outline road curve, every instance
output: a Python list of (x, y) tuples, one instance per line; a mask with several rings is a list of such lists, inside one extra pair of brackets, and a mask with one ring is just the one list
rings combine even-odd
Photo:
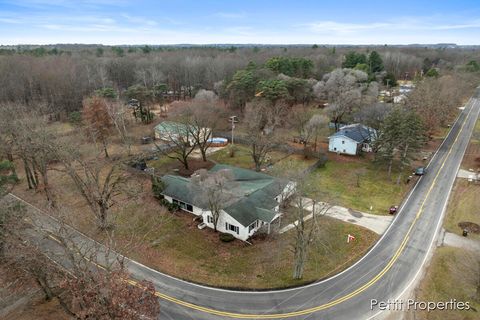
[[(358, 262), (343, 272), (325, 280), (302, 287), (284, 290), (261, 292), (245, 292), (216, 289), (189, 283), (158, 272), (133, 261), (129, 261), (128, 267), (133, 276), (138, 279), (146, 279), (153, 282), (161, 299), (161, 319), (203, 319), (207, 320), (224, 319), (367, 319), (378, 314), (378, 310), (370, 310), (370, 299), (384, 300), (397, 298), (414, 280), (423, 266), (440, 228), (450, 192), (458, 170), (480, 111), (480, 89), (469, 101), (453, 126), (449, 134), (428, 165), (428, 174), (421, 178), (409, 196), (404, 202), (389, 228), (371, 250)], [(54, 247), (54, 240), (39, 240), (44, 246)], [(80, 241), (94, 241), (84, 236), (79, 234)]]

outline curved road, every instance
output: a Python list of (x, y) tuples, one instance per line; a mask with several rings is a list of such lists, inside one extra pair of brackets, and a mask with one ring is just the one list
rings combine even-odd
[[(402, 205), (393, 222), (375, 246), (359, 261), (351, 267), (339, 274), (326, 280), (298, 288), (277, 291), (259, 292), (244, 292), (216, 289), (197, 285), (182, 281), (155, 271), (130, 260), (127, 267), (135, 278), (151, 280), (157, 288), (157, 294), (161, 299), (162, 319), (182, 320), (187, 319), (203, 319), (207, 320), (224, 319), (367, 319), (380, 314), (378, 309), (371, 310), (370, 305), (371, 298), (381, 301), (398, 298), (414, 281), (423, 267), (440, 229), (451, 189), (480, 111), (480, 90), (473, 96), (459, 116), (446, 139), (432, 159), (428, 167), (428, 173), (420, 179), (414, 189)], [(82, 235), (78, 235), (84, 241), (92, 241)]]

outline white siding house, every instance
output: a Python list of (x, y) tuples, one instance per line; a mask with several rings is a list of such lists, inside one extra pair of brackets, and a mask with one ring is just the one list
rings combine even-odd
[(360, 153), (361, 151), (366, 152), (372, 152), (372, 143), (374, 142), (376, 135), (376, 130), (366, 126), (359, 124), (354, 124), (352, 125), (344, 126), (336, 133), (329, 137), (329, 151), (334, 152), (339, 154), (356, 155)]
[[(245, 241), (253, 235), (264, 226), (269, 233), (270, 227), (281, 215), (279, 210), (281, 201), (283, 201), (293, 194), (296, 184), (292, 182), (279, 180), (265, 174), (249, 170), (222, 165), (215, 165), (211, 171), (226, 169), (232, 170), (236, 180), (235, 187), (231, 190), (232, 196), (235, 200), (230, 203), (221, 211), (217, 224), (217, 230), (224, 233), (229, 233), (241, 240)], [(209, 208), (201, 207), (201, 203), (189, 187), (190, 179), (177, 176), (167, 175), (161, 178), (165, 185), (163, 192), (164, 199), (171, 203), (176, 203), (183, 210), (202, 217), (203, 222), (210, 228), (214, 229), (213, 216)], [(232, 194), (241, 192), (242, 196)]]

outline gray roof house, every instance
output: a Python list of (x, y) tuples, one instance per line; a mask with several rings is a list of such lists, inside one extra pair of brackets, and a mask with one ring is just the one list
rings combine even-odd
[(377, 134), (376, 130), (367, 126), (360, 124), (352, 124), (339, 128), (341, 129), (329, 137), (329, 151), (334, 152), (340, 154), (357, 155), (362, 151), (367, 152), (371, 152), (372, 148), (371, 144), (374, 142)]
[[(231, 196), (224, 206), (217, 223), (217, 230), (232, 234), (237, 238), (245, 241), (263, 226), (270, 230), (270, 225), (281, 216), (279, 209), (280, 202), (292, 194), (295, 188), (295, 183), (270, 176), (266, 174), (226, 165), (217, 164), (209, 170), (213, 172), (226, 169), (231, 171), (234, 178), (227, 187), (227, 191)], [(213, 219), (207, 204), (195, 194), (194, 189), (190, 187), (191, 182), (189, 178), (171, 175), (166, 175), (162, 177), (165, 187), (162, 193), (165, 199), (172, 203), (177, 203), (181, 209), (203, 218), (203, 222), (209, 227), (213, 228)]]

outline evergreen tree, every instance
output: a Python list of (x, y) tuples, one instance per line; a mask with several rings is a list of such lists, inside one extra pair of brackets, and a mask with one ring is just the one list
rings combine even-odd
[(391, 111), (385, 120), (382, 126), (378, 137), (375, 142), (374, 147), (376, 151), (376, 161), (383, 164), (387, 165), (389, 177), (390, 177), (394, 164), (397, 164), (399, 173), (396, 184), (400, 183), (405, 168), (410, 165), (412, 160), (425, 140), (423, 124), (417, 114), (413, 111), (398, 107)]
[(381, 57), (376, 51), (372, 51), (369, 56), (368, 59), (369, 73), (375, 73), (383, 71), (384, 69), (383, 61)]
[(366, 64), (367, 62), (367, 58), (365, 54), (361, 53), (357, 53), (354, 51), (349, 51), (345, 56), (345, 60), (342, 64), (343, 69), (344, 68), (349, 68), (353, 69), (354, 68), (359, 64)]

